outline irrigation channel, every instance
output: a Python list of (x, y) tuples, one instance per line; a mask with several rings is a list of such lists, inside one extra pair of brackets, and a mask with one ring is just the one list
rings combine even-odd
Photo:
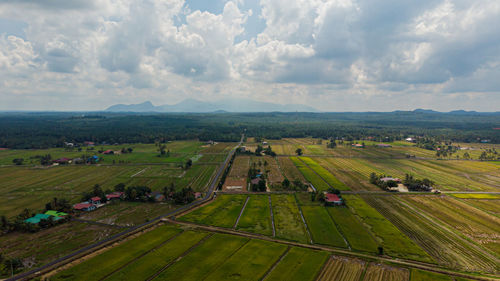
[(220, 178), (227, 166), (236, 150), (240, 147), (244, 139), (244, 134), (242, 134), (240, 141), (229, 153), (225, 160), (221, 165), (217, 171), (217, 173), (210, 184), (208, 191), (202, 199), (185, 205), (153, 219), (147, 222), (134, 226), (114, 235), (92, 244), (75, 251), (65, 256), (61, 257), (41, 266), (19, 274), (5, 280), (28, 280), (40, 276), (41, 274), (54, 268), (68, 263), (78, 258), (87, 254), (88, 252), (93, 251), (138, 232), (155, 224), (162, 220), (163, 218), (170, 217), (211, 200), (215, 189)]

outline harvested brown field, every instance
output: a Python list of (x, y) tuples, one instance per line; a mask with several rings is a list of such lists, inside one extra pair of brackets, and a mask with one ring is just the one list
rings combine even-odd
[(366, 266), (366, 262), (361, 260), (338, 256), (332, 256), (326, 263), (324, 267), (317, 280), (333, 280), (352, 281), (356, 281), (360, 280)]
[(232, 165), (231, 170), (228, 176), (231, 178), (242, 178), (246, 179), (248, 175), (248, 171), (250, 167), (250, 157), (248, 156), (237, 156), (234, 160), (233, 164)]
[(371, 263), (368, 267), (365, 273), (363, 281), (405, 281), (409, 280), (409, 270), (402, 268), (393, 267), (383, 264), (377, 264)]
[(223, 190), (228, 191), (245, 191), (247, 190), (246, 185), (247, 187), (247, 183), (246, 179), (234, 178), (232, 178), (228, 177), (225, 181), (223, 186)]
[(259, 169), (266, 174), (267, 174), (267, 179), (269, 184), (273, 184), (280, 183), (282, 182), (284, 178), (276, 161), (276, 159), (270, 156), (260, 156), (262, 157), (253, 156), (251, 159), (251, 164), (256, 163), (257, 169)]

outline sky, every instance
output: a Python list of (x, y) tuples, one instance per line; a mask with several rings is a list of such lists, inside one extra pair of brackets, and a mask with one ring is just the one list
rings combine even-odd
[(267, 0), (190, 0), (0, 0), (0, 110), (30, 110), (75, 111), (101, 110), (118, 103), (128, 104), (149, 101), (156, 105), (173, 104), (189, 98), (205, 101), (215, 101), (227, 98), (239, 98), (286, 104), (305, 104), (323, 111), (387, 111), (423, 108), (444, 111), (457, 110), (500, 111), (500, 1), (496, 0)]

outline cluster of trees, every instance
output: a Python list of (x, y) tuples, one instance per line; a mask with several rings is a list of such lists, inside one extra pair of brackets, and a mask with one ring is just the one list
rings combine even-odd
[(11, 258), (5, 257), (0, 251), (0, 276), (5, 277), (14, 275), (21, 271), (24, 267), (22, 260), (18, 258)]
[(327, 148), (333, 149), (334, 148), (337, 146), (336, 141), (337, 140), (331, 139), (330, 140), (327, 144)]
[(170, 155), (170, 150), (168, 149), (167, 148), (166, 144), (158, 142), (155, 143), (155, 144), (159, 153), (158, 157), (169, 157)]
[(274, 157), (276, 156), (276, 154), (272, 149), (270, 145), (265, 148), (264, 148), (260, 145), (258, 145), (256, 150), (255, 153), (256, 156), (261, 156), (263, 154), (268, 155)]
[[(281, 186), (281, 188), (285, 190), (298, 191), (305, 191), (308, 189), (308, 185), (303, 183), (302, 181), (298, 180), (297, 179), (291, 182), (290, 181), (288, 178), (286, 178), (282, 181)], [(278, 187), (274, 188), (276, 189), (280, 188)]]
[(22, 158), (16, 158), (11, 161), (16, 165), (22, 165), (24, 161), (24, 159)]
[(173, 183), (168, 187), (164, 187), (163, 192), (164, 195), (167, 200), (172, 200), (175, 204), (180, 205), (188, 204), (194, 201), (195, 199), (195, 194), (194, 190), (190, 187), (185, 187), (178, 191), (176, 191), (176, 190)]
[(250, 187), (251, 191), (265, 192), (267, 188), (266, 183), (266, 179), (262, 177), (261, 177), (256, 185), (252, 183)]
[(9, 219), (5, 216), (0, 216), (0, 228), (3, 233), (7, 233), (16, 231), (23, 232), (36, 232), (42, 229), (49, 228), (63, 223), (68, 221), (71, 217), (66, 217), (62, 219), (57, 220), (53, 220), (53, 217), (51, 216), (47, 219), (41, 219), (38, 224), (26, 223), (25, 220), (34, 216), (36, 214), (30, 210), (26, 208), (16, 216), (13, 218)]
[(434, 186), (434, 182), (426, 178), (422, 179), (422, 180), (413, 178), (415, 177), (412, 176), (414, 175), (406, 174), (403, 183), (408, 189), (410, 191), (431, 191), (433, 184)]
[(72, 210), (72, 206), (68, 199), (54, 197), (51, 201), (46, 203), (45, 206), (45, 211), (53, 210), (66, 213), (70, 213)]
[(374, 172), (370, 174), (370, 183), (374, 184), (385, 190), (386, 190), (392, 187), (397, 187), (398, 185), (399, 184), (395, 181), (391, 180), (386, 181), (382, 181), (381, 179), (386, 177), (390, 177), (392, 176), (382, 175), (377, 175)]
[(112, 192), (113, 191), (109, 190), (103, 191), (100, 185), (99, 184), (95, 184), (91, 192), (83, 192), (81, 200), (83, 201), (87, 201), (91, 198), (96, 196), (99, 197), (104, 200), (106, 198), (105, 195)]
[(499, 114), (455, 114), (412, 112), (369, 113), (273, 113), (153, 114), (136, 114), (104, 113), (98, 118), (75, 118), (79, 113), (0, 113), (0, 147), (15, 148), (39, 148), (62, 147), (64, 142), (81, 143), (89, 140), (98, 143), (164, 143), (169, 140), (198, 139), (202, 141), (239, 141), (242, 132), (246, 130), (247, 135), (259, 138), (278, 139), (285, 137), (312, 137), (325, 139), (340, 139), (351, 140), (371, 138), (375, 140), (400, 140), (409, 135), (432, 137), (438, 141), (473, 142), (483, 139), (488, 139), (493, 143), (500, 143), (500, 136), (496, 131), (490, 129), (497, 125)]
[(264, 166), (264, 169), (266, 169), (268, 165), (268, 161), (261, 162), (260, 159), (257, 163), (253, 162), (248, 171), (248, 177), (250, 181), (251, 182), (255, 179), (259, 179), (258, 183), (257, 184), (251, 183), (250, 190), (252, 191), (256, 191), (265, 192), (267, 188), (266, 183), (267, 174), (269, 170), (264, 170), (264, 173), (261, 173), (261, 167)]
[[(496, 148), (493, 148), (489, 149), (485, 150), (487, 151), (483, 151), (479, 157), (479, 160), (483, 161), (488, 160), (499, 160), (500, 158), (498, 155), (498, 152), (494, 149)], [(464, 155), (465, 157), (465, 154)]]

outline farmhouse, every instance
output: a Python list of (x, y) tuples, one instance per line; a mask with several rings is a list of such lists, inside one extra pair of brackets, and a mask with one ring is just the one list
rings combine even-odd
[(196, 192), (194, 193), (195, 199), (203, 198), (202, 197), (202, 193), (200, 192)]
[(329, 193), (325, 192), (325, 205), (334, 205), (334, 206), (338, 205), (342, 205), (344, 204), (342, 198), (341, 198), (335, 194), (331, 193)]
[(84, 145), (87, 146), (91, 147), (95, 145), (95, 143), (91, 141), (86, 141), (85, 140)]
[(405, 141), (414, 143), (415, 142), (417, 141), (413, 138), (409, 137), (410, 138), (406, 138)]
[(153, 191), (149, 196), (155, 200), (157, 202), (164, 201), (165, 199), (165, 198), (164, 194), (158, 191)]
[(249, 182), (253, 185), (258, 185), (261, 179), (258, 177), (253, 179)]
[(114, 192), (106, 195), (106, 199), (109, 201), (118, 200), (122, 199), (122, 198), (124, 194), (123, 192)]
[(386, 148), (388, 148), (393, 147), (391, 145), (382, 143), (380, 143), (376, 145), (379, 147)]
[(25, 220), (24, 221), (24, 222), (33, 224), (37, 224), (40, 223), (41, 220), (48, 220), (51, 218), (55, 221), (62, 219), (62, 217), (47, 215), (49, 214), (41, 214), (39, 213), (32, 217)]
[(54, 163), (62, 164), (66, 164), (71, 163), (71, 160), (73, 159), (62, 157), (64, 158), (61, 158), (54, 160)]
[(99, 161), (99, 157), (95, 155), (93, 156), (88, 158), (87, 161), (89, 163), (95, 163)]
[(397, 178), (388, 177), (384, 177), (379, 179), (384, 182), (393, 181), (399, 183), (401, 183), (401, 179)]
[(96, 205), (102, 204), (101, 203), (101, 198), (97, 196), (90, 198), (89, 203)]
[(73, 207), (73, 209), (81, 211), (91, 211), (96, 209), (96, 206), (90, 203), (84, 202), (76, 204)]
[(352, 147), (359, 148), (364, 148), (364, 145), (360, 144), (352, 144)]
[(114, 151), (110, 149), (103, 151), (102, 154), (109, 155), (114, 154)]

